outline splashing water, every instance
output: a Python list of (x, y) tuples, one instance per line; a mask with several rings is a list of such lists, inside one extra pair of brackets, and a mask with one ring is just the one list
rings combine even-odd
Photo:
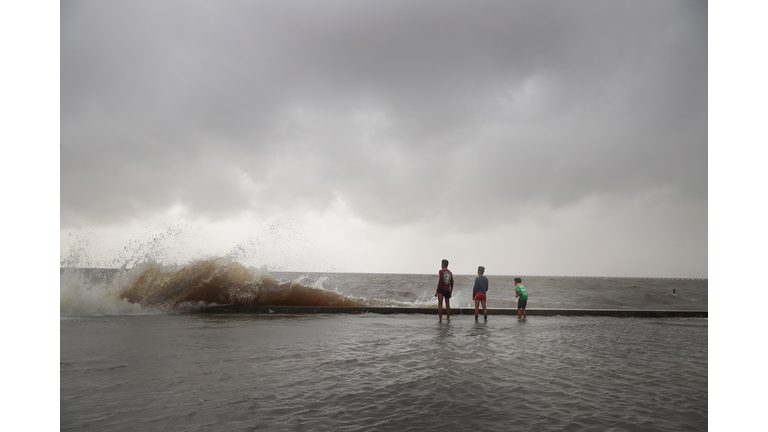
[(116, 270), (103, 270), (73, 269), (62, 269), (60, 277), (60, 315), (65, 316), (134, 315), (157, 314), (163, 311), (153, 307), (132, 303), (126, 299), (121, 297), (121, 289), (119, 284), (112, 281), (112, 276)]
[(213, 258), (197, 261), (184, 265), (165, 265), (154, 262), (143, 262), (130, 269), (66, 269), (61, 272), (61, 304), (60, 311), (62, 315), (93, 315), (136, 314), (195, 311), (218, 305), (237, 305), (254, 306), (265, 305), (288, 306), (360, 306), (366, 303), (363, 299), (353, 299), (337, 292), (323, 289), (324, 278), (320, 278), (308, 285), (303, 283), (307, 276), (288, 282), (281, 282), (272, 277), (265, 268), (246, 267), (228, 258)]
[(186, 305), (245, 305), (249, 306), (268, 305), (275, 305), (357, 306), (357, 303), (337, 293), (324, 290), (317, 286), (307, 286), (297, 282), (279, 282), (267, 273), (265, 269), (248, 268), (227, 258), (216, 258), (194, 262), (185, 266), (141, 265), (137, 272), (121, 296), (131, 302), (146, 305), (157, 305), (165, 307), (176, 307)]

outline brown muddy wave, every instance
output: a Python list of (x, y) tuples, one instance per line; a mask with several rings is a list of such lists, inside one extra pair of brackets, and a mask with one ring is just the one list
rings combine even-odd
[(297, 282), (279, 282), (263, 270), (246, 267), (236, 262), (221, 258), (195, 262), (181, 267), (169, 267), (157, 264), (149, 264), (129, 272), (133, 274), (126, 283), (126, 289), (119, 295), (123, 299), (146, 306), (154, 306), (173, 309), (188, 309), (192, 306), (231, 305), (259, 306), (264, 305), (287, 306), (360, 306), (361, 304), (343, 295), (317, 287), (307, 286)]

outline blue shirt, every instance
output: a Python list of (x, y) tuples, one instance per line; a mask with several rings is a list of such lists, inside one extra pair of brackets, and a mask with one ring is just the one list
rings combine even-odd
[(475, 283), (473, 288), (472, 297), (474, 298), (477, 293), (479, 292), (485, 295), (487, 293), (489, 286), (489, 282), (487, 277), (483, 276), (479, 276), (475, 279)]

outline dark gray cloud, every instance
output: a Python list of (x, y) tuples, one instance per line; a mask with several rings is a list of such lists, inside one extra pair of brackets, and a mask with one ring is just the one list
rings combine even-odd
[[(461, 225), (496, 224), (508, 220), (512, 209), (533, 203), (555, 207), (570, 205), (596, 193), (622, 200), (653, 190), (670, 191), (673, 200), (707, 201), (707, 4), (700, 1), (375, 1), (336, 1), (108, 2), (75, 0), (61, 3), (61, 197), (62, 225), (95, 219), (108, 223), (143, 217), (183, 204), (193, 217), (221, 220), (247, 211), (262, 214), (323, 209), (342, 198), (358, 216), (378, 224), (395, 225), (445, 217)], [(480, 216), (472, 204), (480, 200), (486, 207)]]

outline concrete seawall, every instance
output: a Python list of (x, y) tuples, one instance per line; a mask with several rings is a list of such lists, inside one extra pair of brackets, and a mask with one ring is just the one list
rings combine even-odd
[[(325, 306), (245, 306), (227, 305), (212, 307), (204, 310), (203, 313), (231, 313), (254, 314), (358, 314), (367, 313), (390, 314), (421, 314), (438, 315), (438, 308), (398, 307), (347, 307)], [(639, 310), (577, 309), (548, 309), (528, 308), (527, 315), (533, 316), (602, 316), (655, 318), (670, 317), (708, 317), (708, 311), (698, 310)], [(517, 308), (488, 308), (488, 315), (517, 315)], [(451, 315), (474, 315), (474, 308), (451, 308)]]

